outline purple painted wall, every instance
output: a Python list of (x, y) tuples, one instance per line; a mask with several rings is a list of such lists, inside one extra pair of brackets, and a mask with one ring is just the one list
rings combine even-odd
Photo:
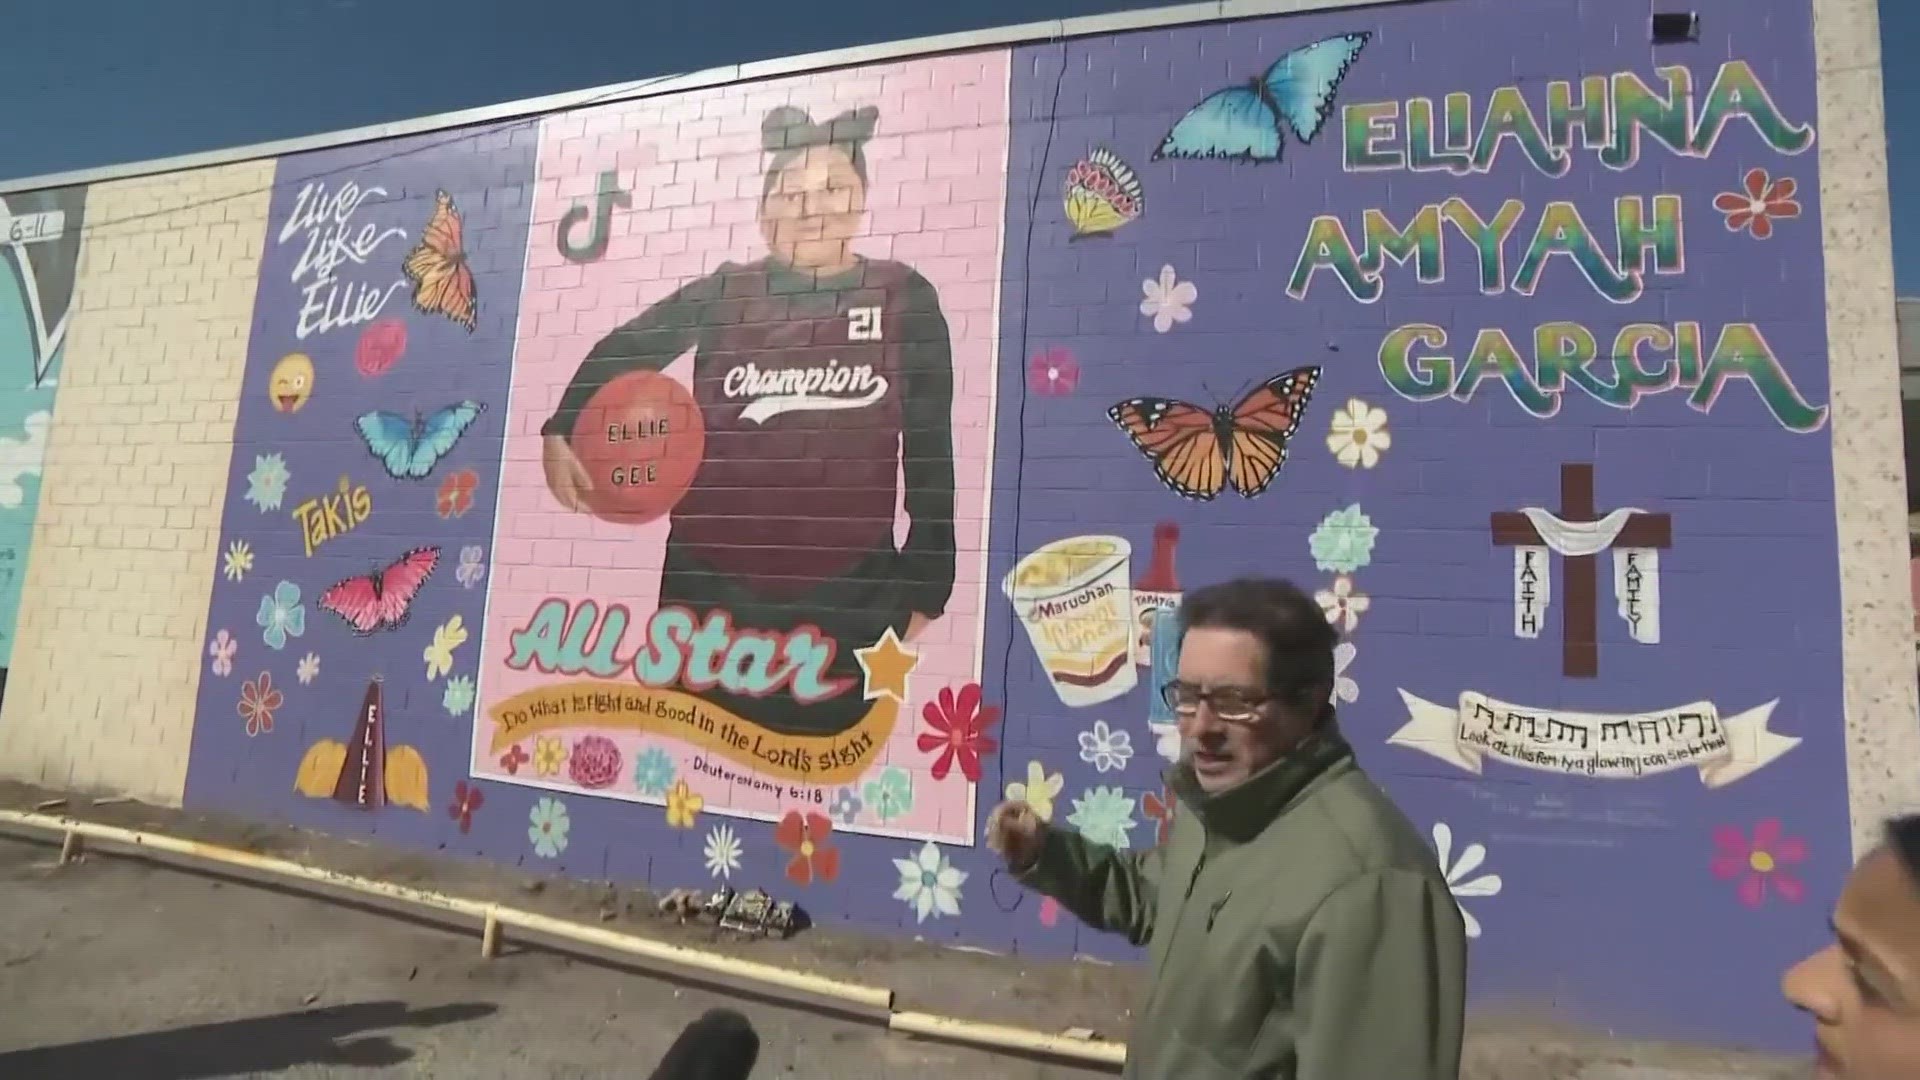
[[(1341, 719), (1364, 763), (1421, 826), (1449, 829), (1457, 885), (1494, 873), (1460, 898), (1482, 931), (1473, 943), (1472, 982), (1482, 1000), (1550, 1008), (1617, 1031), (1770, 1044), (1797, 1037), (1774, 988), (1785, 965), (1814, 946), (1849, 859), (1829, 440), (1824, 430), (1789, 431), (1748, 383), (1733, 379), (1709, 410), (1690, 407), (1684, 385), (1617, 407), (1568, 384), (1552, 417), (1530, 416), (1496, 376), (1418, 402), (1390, 384), (1380, 355), (1397, 328), (1431, 323), (1463, 363), (1483, 327), (1506, 330), (1530, 372), (1534, 327), (1564, 320), (1590, 328), (1601, 344), (1595, 371), (1612, 381), (1606, 348), (1623, 325), (1699, 322), (1709, 351), (1723, 324), (1753, 321), (1806, 402), (1826, 402), (1823, 285), (1815, 154), (1780, 152), (1743, 119), (1730, 123), (1710, 153), (1683, 157), (1647, 138), (1634, 165), (1615, 169), (1576, 145), (1562, 177), (1546, 176), (1510, 138), (1490, 166), (1465, 172), (1346, 168), (1340, 119), (1274, 164), (1148, 160), (1172, 123), (1207, 94), (1258, 74), (1289, 50), (1342, 33), (1372, 33), (1337, 95), (1342, 107), (1389, 102), (1379, 128), (1407, 134), (1407, 100), (1468, 93), (1476, 134), (1496, 88), (1515, 85), (1545, 127), (1548, 80), (1632, 71), (1659, 89), (1656, 66), (1685, 65), (1699, 112), (1723, 60), (1745, 60), (1793, 124), (1816, 116), (1806, 6), (1699, 4), (1706, 33), (1700, 43), (1649, 47), (1643, 12), (1554, 3), (1524, 14), (1491, 2), (1417, 5), (1024, 48), (1017, 53), (1003, 356), (1070, 350), (1081, 374), (1072, 396), (1027, 398), (1024, 423), (1003, 437), (997, 486), (1022, 490), (995, 505), (994, 567), (1059, 536), (1113, 531), (1146, 551), (1155, 521), (1178, 522), (1181, 583), (1271, 572), (1332, 592), (1340, 575), (1370, 603), (1345, 626), (1354, 649)], [(1536, 749), (1555, 751), (1543, 720), (1562, 711), (1629, 715), (1710, 701), (1725, 719), (1778, 699), (1766, 728), (1804, 741), (1749, 777), (1711, 788), (1696, 767), (1628, 780), (1554, 775), (1486, 756), (1480, 776), (1389, 740), (1410, 721), (1406, 694), (1451, 707), (1465, 690), (1524, 707), (1542, 722)], [(1598, 678), (1565, 677), (1560, 637), (1568, 573), (1555, 565), (1552, 602), (1538, 639), (1514, 636), (1514, 555), (1491, 541), (1492, 513), (1559, 505), (1562, 463), (1592, 463), (1598, 510), (1634, 507), (1671, 516), (1671, 548), (1660, 553), (1662, 621), (1658, 644), (1635, 644), (1614, 609), (1611, 559), (1599, 559)], [(1210, 404), (1302, 364), (1323, 369), (1290, 461), (1266, 495), (1192, 503), (1170, 494), (1102, 414), (1108, 405), (1142, 395)], [(1417, 265), (1386, 264), (1378, 298), (1362, 304), (1324, 267), (1296, 300), (1286, 291), (1317, 215), (1337, 217), (1358, 248), (1370, 209), (1405, 229), (1423, 207), (1457, 197), (1488, 219), (1510, 198), (1524, 205), (1503, 251), (1508, 287), (1488, 296), (1466, 235), (1446, 223), (1442, 280), (1422, 284)], [(1549, 258), (1530, 296), (1511, 287), (1547, 202), (1571, 201), (1611, 253), (1616, 198), (1679, 198), (1686, 272), (1644, 275), (1644, 294), (1622, 304), (1601, 294), (1566, 255)], [(1089, 721), (1059, 707), (1018, 644), (1006, 677), (1010, 769), (1035, 756), (1065, 771), (1067, 791), (1117, 780), (1078, 760), (1074, 734)], [(1112, 240), (1067, 242), (1058, 179), (1074, 160), (1105, 145), (1138, 169), (1147, 211)], [(1768, 238), (1730, 229), (1714, 201), (1754, 167), (1798, 183), (1799, 217), (1776, 220)], [(1372, 466), (1346, 467), (1326, 446), (1332, 420), (1355, 397), (1384, 412), (1391, 443)], [(1378, 533), (1363, 565), (1342, 576), (1309, 543), (1328, 515), (1356, 504)], [(1143, 799), (1161, 762), (1141, 735), (1149, 700), (1144, 688), (1091, 714), (1133, 731), (1140, 758), (1117, 779)], [(1163, 265), (1196, 287), (1191, 320), (1158, 334), (1136, 306)], [(1799, 844), (1775, 840), (1776, 876), (1713, 865), (1772, 818)], [(1112, 955), (1112, 942), (1082, 931), (1078, 948)], [(1023, 373), (1008, 365), (1002, 395), (1019, 395)], [(1484, 844), (1484, 864), (1461, 865), (1466, 844)]]
[[(933, 686), (977, 682), (998, 714), (974, 794), (941, 788), (941, 802), (984, 812), (1010, 785), (1051, 797), (1053, 818), (1146, 847), (1165, 809), (1152, 647), (1115, 624), (1073, 622), (1015, 563), (1060, 540), (1109, 554), (1053, 598), (1089, 591), (1131, 626), (1135, 604), (1238, 573), (1278, 574), (1312, 586), (1346, 636), (1336, 703), (1363, 762), (1434, 839), (1474, 930), (1472, 979), (1480, 1004), (1538, 1009), (1623, 1034), (1766, 1045), (1799, 1041), (1773, 988), (1784, 965), (1814, 945), (1848, 860), (1811, 28), (1805, 3), (1703, 1), (1700, 41), (1652, 46), (1640, 13), (1604, 5), (1453, 0), (1014, 48), (1006, 146), (970, 147), (959, 134), (991, 118), (943, 114), (1009, 59), (918, 61), (794, 82), (794, 94), (870, 95), (883, 106), (876, 162), (864, 253), (908, 263), (937, 283), (956, 345), (973, 339), (971, 281), (998, 282), (998, 356), (957, 361), (952, 424), (981, 437), (985, 519), (956, 530), (961, 584), (984, 610), (950, 611), (918, 644), (942, 659), (898, 723), (941, 740), (917, 706)], [(730, 90), (623, 122), (612, 112), (289, 158), (280, 163), (221, 548), (247, 547), (216, 585), (187, 802), (664, 888), (726, 878), (798, 899), (817, 918), (1040, 954), (1130, 954), (1011, 884), (948, 818), (904, 831), (850, 812), (829, 837), (839, 864), (799, 885), (779, 824), (897, 768), (915, 785), (968, 783), (904, 731), (864, 775), (769, 806), (711, 787), (690, 829), (631, 755), (604, 792), (526, 759), (475, 753), (474, 716), (501, 707), (486, 671), (509, 653), (486, 598), (558, 595), (651, 607), (651, 591), (593, 584), (607, 570), (659, 571), (611, 531), (575, 537), (517, 447), (531, 444), (559, 386), (509, 367), (516, 340), (569, 370), (604, 330), (755, 241), (758, 153), (706, 141), (758, 107)], [(1162, 447), (1144, 421), (1178, 422), (1180, 402), (1297, 422), (1285, 467), (1212, 476), (1191, 456), (1212, 429)], [(358, 637), (319, 597), (424, 545), (439, 553), (403, 627)], [(400, 259), (421, 240), (440, 189), (461, 213), (479, 313), (469, 332), (456, 303), (404, 283)], [(467, 400), (483, 406), (420, 480), (393, 479), (354, 422), (377, 409), (431, 426), (430, 413)], [(592, 204), (600, 171), (684, 169), (687, 183), (633, 184), (599, 255), (555, 258), (559, 206)], [(371, 196), (316, 248), (345, 257), (297, 272), (310, 231), (281, 232), (310, 180)], [(322, 275), (385, 300), (376, 317), (298, 337), (304, 290)], [(360, 808), (356, 724), (372, 678), (381, 677), (388, 807)], [(1294, 59), (1293, 79), (1239, 101), (1238, 125), (1187, 113), (1300, 49), (1349, 36)], [(909, 860), (925, 856), (965, 872), (947, 911), (897, 896)], [(998, 206), (998, 155), (1004, 155), (1004, 229), (996, 274), (965, 200)], [(298, 505), (341, 490), (347, 489), (311, 554)], [(501, 484), (533, 515), (503, 532), (494, 511)], [(281, 698), (269, 732), (256, 719), (262, 672)], [(650, 727), (646, 741), (678, 766), (689, 747)], [(1592, 515), (1562, 502), (1591, 465)], [(639, 125), (680, 136), (622, 150)], [(1691, 92), (1670, 98), (1664, 68), (1684, 69)], [(1285, 111), (1250, 143), (1248, 117)], [(270, 454), (292, 477), (274, 501)], [(714, 859), (720, 829), (739, 849)]]
[[(448, 814), (469, 734), (470, 707), (449, 699), (445, 679), (427, 679), (422, 655), (452, 620), (477, 628), (485, 601), (484, 581), (460, 570), (463, 550), (487, 548), (492, 522), (498, 457), (526, 234), (536, 126), (530, 123), (313, 153), (281, 160), (274, 191), (229, 486), (187, 790), (188, 805), (240, 808), (311, 827), (476, 853), (489, 850), (462, 837)], [(401, 263), (424, 239), (441, 191), (463, 217), (462, 239), (476, 300), (472, 327), (417, 309)], [(468, 400), (483, 407), (426, 479), (395, 479), (357, 429), (361, 417), (382, 410), (407, 419)], [(381, 679), (386, 767), (399, 780), (417, 760), (427, 775), (402, 781), (405, 804), (376, 809), (297, 792), (296, 778), (331, 791), (344, 768), (369, 683)], [(437, 562), (400, 625), (364, 634), (321, 603), (328, 590), (349, 579), (381, 574), (407, 551), (434, 551)], [(446, 487), (455, 476), (474, 480), (465, 500)]]

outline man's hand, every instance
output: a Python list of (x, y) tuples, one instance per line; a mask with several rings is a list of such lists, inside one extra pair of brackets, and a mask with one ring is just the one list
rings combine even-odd
[(985, 828), (988, 846), (1000, 854), (1011, 871), (1018, 873), (1031, 868), (1040, 855), (1047, 827), (1045, 823), (1028, 803), (1019, 799), (1000, 802), (990, 814)]

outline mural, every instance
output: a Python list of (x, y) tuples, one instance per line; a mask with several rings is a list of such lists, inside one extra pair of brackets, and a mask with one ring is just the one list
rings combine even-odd
[[(1365, 763), (1430, 835), (1472, 927), (1477, 992), (1553, 1003), (1622, 1030), (1772, 1044), (1791, 1026), (1772, 993), (1726, 994), (1727, 985), (1770, 987), (1790, 958), (1812, 947), (1847, 860), (1841, 705), (1812, 71), (1805, 8), (1771, 4), (1773, 23), (1707, 17), (1701, 44), (1653, 52), (1634, 17), (1456, 4), (1325, 15), (1016, 49), (1013, 115), (1058, 118), (1014, 129), (1001, 351), (1030, 365), (1001, 375), (1001, 396), (1026, 422), (997, 446), (990, 564), (1011, 598), (988, 625), (1015, 638), (1004, 677), (1009, 792), (1107, 842), (1142, 849), (1164, 828), (1171, 803), (1158, 778), (1179, 741), (1156, 691), (1177, 657), (1156, 627), (1193, 582), (1259, 572), (1311, 583), (1343, 639), (1333, 700)], [(1123, 619), (1137, 636), (1133, 663), (1063, 694), (1059, 640), (1118, 648)], [(999, 886), (1039, 915), (1020, 946), (1128, 956), (1124, 943), (1072, 929), (1070, 916)], [(1518, 40), (1581, 41), (1563, 65)], [(1792, 611), (1790, 635), (1754, 634)]]
[(78, 258), (85, 225), (85, 187), (70, 187), (0, 196), (0, 691), (3, 695), (40, 490), (40, 477), (76, 282)]
[(1770, 989), (1787, 961), (1814, 947), (1848, 857), (1811, 29), (1804, 4), (1704, 19), (1700, 42), (1650, 47), (1643, 17), (1569, 5), (1522, 14), (1465, 0), (1032, 44), (602, 105), (514, 125), (291, 157), (279, 163), (221, 540), (187, 801), (663, 889), (727, 882), (782, 892), (813, 916), (1041, 954), (1134, 955), (1016, 887), (974, 839), (984, 808), (1006, 793), (1115, 846), (1147, 848), (1179, 812), (1161, 778), (1180, 741), (1159, 689), (1174, 671), (1185, 590), (1242, 573), (1307, 582), (1341, 636), (1331, 697), (1364, 762), (1431, 838), (1474, 935), (1475, 991), (1631, 1034), (1771, 1046), (1796, 1031)]
[(523, 126), (467, 132), (460, 140), (428, 139), (353, 147), (286, 158), (278, 167), (235, 440), (186, 797), (189, 805), (248, 806), (303, 824), (439, 843), (452, 828), (469, 829), (460, 767), (472, 703), (485, 593), (477, 588), (488, 548), (526, 230), (526, 188), (532, 177), (531, 132)]
[[(986, 311), (1005, 180), (1003, 96), (975, 58), (913, 65), (914, 78), (950, 88), (979, 121), (962, 132), (885, 88), (908, 69), (868, 70), (757, 94), (716, 131), (697, 120), (721, 92), (607, 108), (579, 118), (593, 130), (619, 131), (584, 148), (571, 123), (547, 124), (509, 426), (473, 774), (560, 791), (760, 820), (832, 816), (839, 831), (972, 842), (980, 754), (994, 745), (980, 687), (983, 544), (995, 346)], [(964, 228), (922, 231), (940, 212), (926, 176), (969, 191)], [(544, 569), (559, 549), (571, 552), (569, 574)]]

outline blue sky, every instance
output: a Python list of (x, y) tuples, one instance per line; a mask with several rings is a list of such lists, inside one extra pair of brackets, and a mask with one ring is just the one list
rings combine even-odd
[[(820, 18), (818, 5), (760, 0), (464, 0), (197, 0), (168, 4), (143, 0), (26, 0), (4, 17), (7, 59), (0, 66), (0, 97), (7, 121), (0, 128), (0, 177), (17, 177), (270, 140), (748, 60), (971, 28), (1153, 6), (1165, 0), (970, 0), (965, 4), (901, 3), (897, 0), (833, 0), (833, 18)], [(1894, 64), (1887, 80), (1897, 273), (1903, 292), (1920, 293), (1920, 69)], [(1894, 41), (1920, 36), (1920, 1), (1881, 0), (1884, 38)]]

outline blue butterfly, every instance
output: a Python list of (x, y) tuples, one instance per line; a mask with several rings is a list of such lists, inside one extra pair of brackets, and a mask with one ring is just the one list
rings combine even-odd
[(423, 415), (418, 413), (411, 419), (390, 412), (375, 410), (356, 418), (355, 426), (368, 448), (382, 463), (389, 475), (396, 479), (421, 479), (427, 477), (485, 408), (483, 404), (468, 400), (440, 408)]
[(1214, 93), (1187, 112), (1175, 125), (1152, 156), (1154, 160), (1227, 158), (1259, 162), (1280, 160), (1285, 142), (1282, 119), (1303, 142), (1311, 143), (1333, 111), (1334, 93), (1372, 34), (1363, 32), (1336, 36), (1286, 53), (1259, 79)]

